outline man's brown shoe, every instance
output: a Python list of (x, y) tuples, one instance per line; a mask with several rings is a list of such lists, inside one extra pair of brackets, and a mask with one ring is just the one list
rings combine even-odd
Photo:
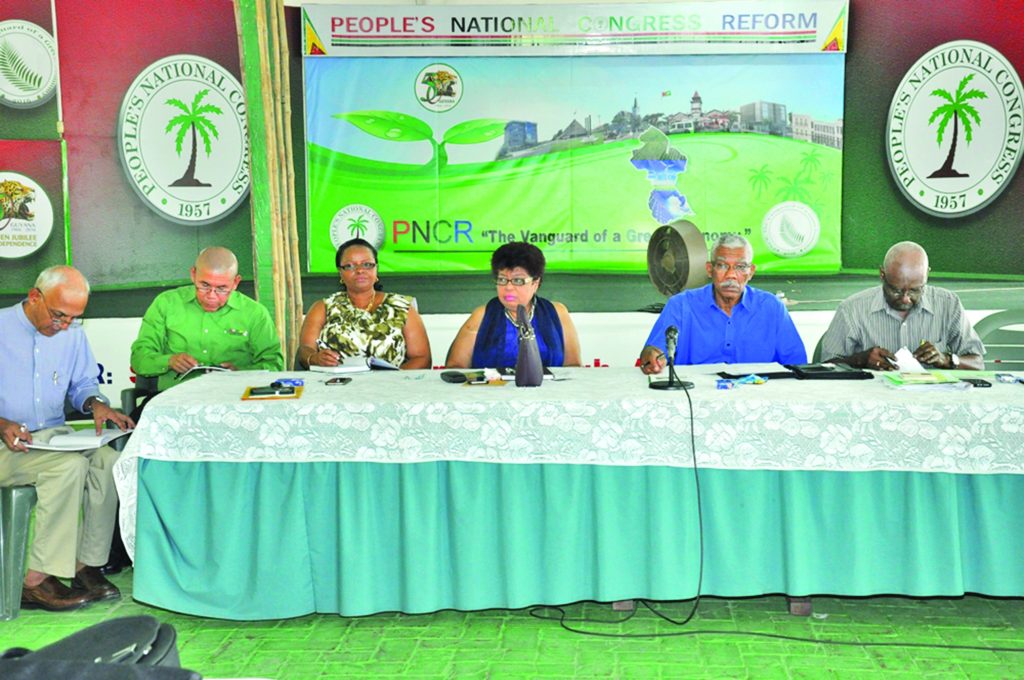
[(41, 583), (33, 587), (23, 586), (21, 598), (21, 607), (27, 609), (43, 609), (49, 611), (64, 611), (77, 609), (98, 599), (83, 590), (70, 589), (54, 576), (49, 575)]
[(120, 592), (117, 587), (105, 578), (98, 567), (85, 566), (77, 572), (71, 583), (72, 588), (85, 590), (92, 600), (96, 601), (120, 598)]

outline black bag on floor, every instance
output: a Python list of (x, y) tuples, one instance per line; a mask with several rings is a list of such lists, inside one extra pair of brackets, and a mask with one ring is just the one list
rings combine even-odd
[[(163, 669), (180, 669), (180, 659), (176, 644), (176, 633), (173, 627), (150, 616), (136, 616), (116, 619), (98, 623), (33, 652), (10, 650), (0, 662), (1, 676), (6, 677), (8, 672), (18, 670), (19, 664), (33, 664), (53, 662), (71, 662), (77, 664), (90, 665), (97, 667), (120, 666), (159, 667)], [(148, 676), (144, 674), (124, 675), (56, 675), (51, 677), (71, 678), (159, 678), (168, 677), (199, 680), (202, 676), (185, 670), (184, 674)]]

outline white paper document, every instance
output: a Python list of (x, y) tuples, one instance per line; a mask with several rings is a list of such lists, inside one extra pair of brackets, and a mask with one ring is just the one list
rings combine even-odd
[(67, 434), (58, 434), (51, 437), (48, 443), (27, 443), (26, 445), (29, 449), (51, 451), (68, 451), (68, 452), (89, 450), (101, 447), (118, 438), (129, 434), (132, 430), (124, 431), (117, 429), (105, 429), (98, 436), (93, 429), (86, 429)]
[(895, 353), (895, 358), (899, 371), (905, 373), (912, 373), (927, 372), (928, 370), (914, 357), (912, 352), (907, 347), (902, 347)]
[(398, 367), (382, 359), (375, 357), (353, 356), (344, 358), (342, 362), (336, 366), (329, 366), (311, 365), (310, 370), (316, 372), (335, 374), (340, 374), (362, 372), (370, 371), (371, 369), (378, 370), (398, 370)]

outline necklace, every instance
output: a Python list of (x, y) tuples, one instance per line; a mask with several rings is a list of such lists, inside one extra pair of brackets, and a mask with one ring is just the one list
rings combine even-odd
[(368, 304), (364, 307), (359, 306), (352, 297), (353, 296), (349, 295), (349, 299), (353, 307), (368, 312), (373, 308), (376, 301), (377, 295), (376, 290), (372, 294)]
[[(527, 312), (527, 322), (531, 324), (536, 304), (534, 298), (530, 303)], [(514, 314), (507, 308), (505, 308), (505, 314), (509, 321), (514, 325), (518, 325), (518, 320), (515, 314)]]

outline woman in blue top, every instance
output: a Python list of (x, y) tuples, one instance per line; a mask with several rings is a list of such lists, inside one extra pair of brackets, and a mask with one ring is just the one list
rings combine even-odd
[(565, 305), (536, 296), (544, 274), (545, 259), (541, 250), (535, 246), (524, 242), (502, 244), (492, 255), (491, 268), (497, 288), (497, 295), (484, 306), (478, 307), (460, 329), (448, 352), (445, 366), (455, 368), (494, 368), (515, 366), (518, 352), (518, 337), (516, 325), (514, 321), (518, 305), (523, 305), (534, 329), (543, 365), (548, 366), (581, 366), (580, 351), (577, 333)]

